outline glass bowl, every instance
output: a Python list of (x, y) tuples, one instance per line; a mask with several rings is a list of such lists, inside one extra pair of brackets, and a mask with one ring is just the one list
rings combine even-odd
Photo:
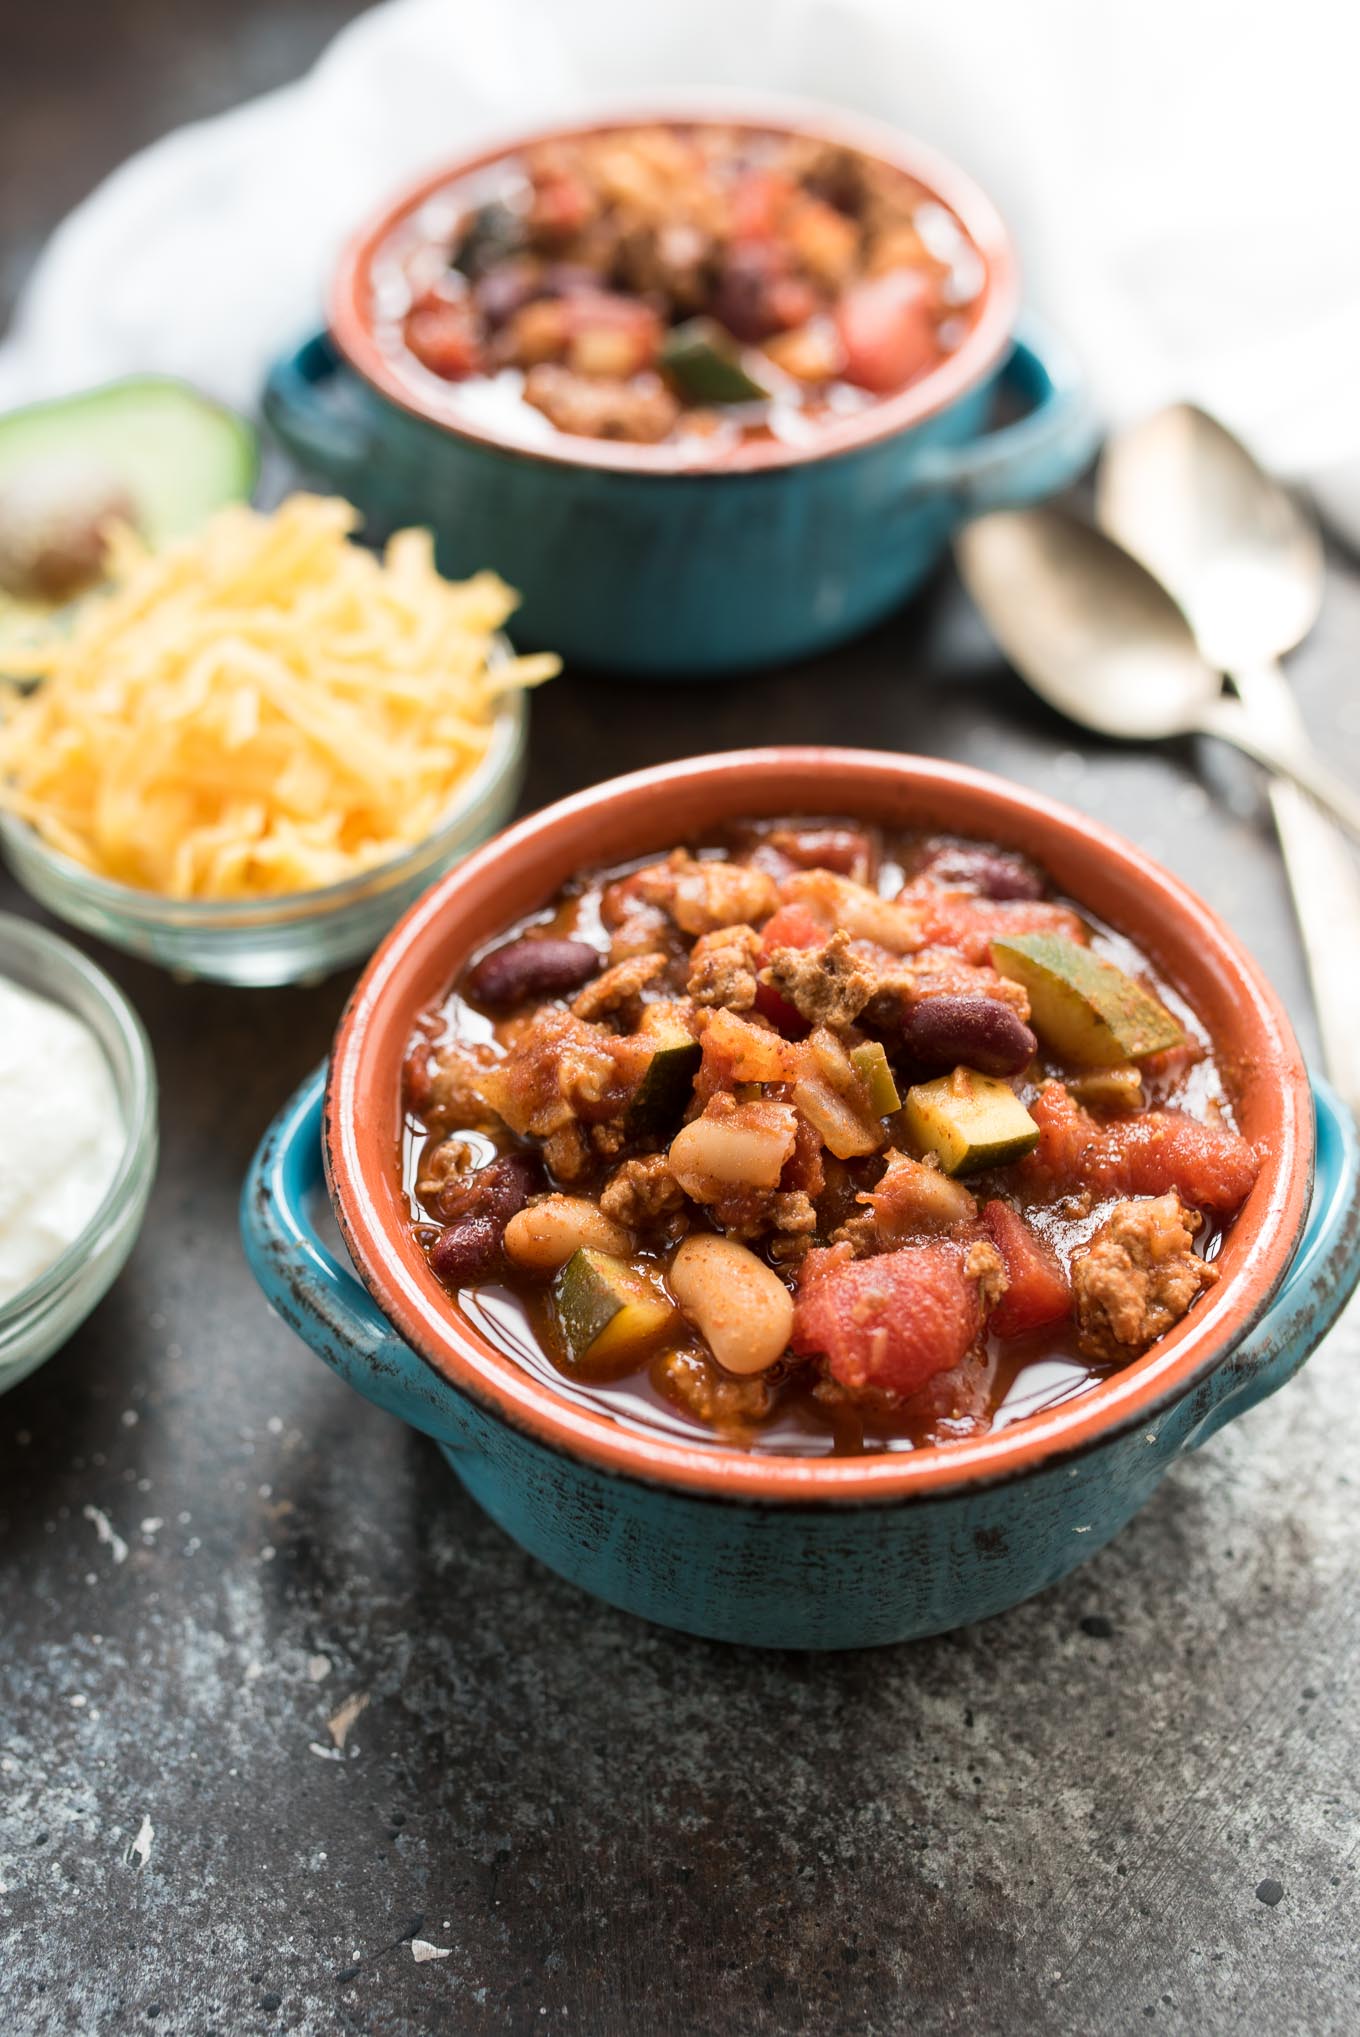
[(522, 782), (527, 711), (522, 693), (504, 695), (487, 753), (461, 789), (442, 826), (404, 854), (331, 886), (255, 900), (207, 901), (171, 898), (102, 878), (50, 847), (26, 821), (0, 811), (0, 845), (17, 880), (52, 913), (140, 958), (158, 963), (180, 976), (255, 988), (319, 979), (368, 953), (418, 895), (469, 851), (498, 830), (511, 815)]
[(0, 914), (0, 971), (21, 986), (64, 1007), (89, 1026), (107, 1059), (123, 1115), (125, 1143), (117, 1171), (102, 1201), (82, 1231), (37, 1278), (0, 1306), (0, 1394), (28, 1375), (63, 1345), (104, 1295), (124, 1265), (139, 1230), (155, 1172), (158, 1149), (155, 1069), (150, 1045), (139, 1018), (120, 990), (91, 962), (58, 936), (16, 917)]

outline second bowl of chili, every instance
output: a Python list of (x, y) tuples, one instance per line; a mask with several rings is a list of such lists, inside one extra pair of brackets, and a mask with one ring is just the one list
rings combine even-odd
[[(988, 198), (953, 164), (888, 129), (830, 114), (755, 108), (718, 117), (652, 112), (538, 134), (445, 166), (386, 205), (349, 245), (331, 288), (329, 331), (275, 366), (265, 411), (291, 450), (380, 521), (414, 518), (433, 526), (445, 570), (490, 557), (525, 596), (519, 631), (581, 661), (647, 675), (712, 673), (810, 653), (850, 636), (893, 608), (924, 576), (964, 514), (1053, 492), (1076, 473), (1093, 449), (1092, 424), (1073, 368), (1055, 343), (1017, 337), (1018, 271), (1010, 239)], [(1024, 416), (993, 431), (988, 425), (999, 395)]]

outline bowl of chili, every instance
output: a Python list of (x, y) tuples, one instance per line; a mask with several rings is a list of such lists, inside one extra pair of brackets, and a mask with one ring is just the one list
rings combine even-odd
[[(1234, 936), (1190, 890), (1114, 833), (1027, 790), (944, 762), (849, 751), (784, 749), (738, 753), (661, 766), (583, 793), (511, 829), (438, 883), (390, 935), (356, 988), (329, 1062), (286, 1107), (260, 1147), (242, 1201), (247, 1255), (274, 1307), (359, 1392), (433, 1436), (474, 1497), (528, 1550), (599, 1597), (685, 1631), (765, 1645), (836, 1648), (915, 1638), (1000, 1612), (1056, 1580), (1111, 1538), (1144, 1503), (1172, 1463), (1293, 1374), (1329, 1329), (1360, 1274), (1355, 1128), (1322, 1084), (1312, 1087), (1279, 1000)], [(422, 1025), (451, 993), (485, 991), (485, 965), (522, 921), (546, 935), (553, 897), (592, 869), (691, 871), (665, 851), (747, 824), (832, 813), (866, 827), (983, 846), (991, 857), (1048, 873), (1047, 923), (1005, 935), (1015, 951), (1076, 932), (1053, 914), (1089, 915), (1088, 968), (1119, 952), (1203, 1049), (1217, 1084), (1157, 1115), (1141, 1152), (1205, 1118), (1202, 1185), (1171, 1168), (1185, 1198), (1212, 1209), (1229, 1154), (1249, 1157), (1210, 1256), (1161, 1334), (1066, 1395), (952, 1427), (868, 1422), (849, 1449), (653, 1421), (516, 1352), (458, 1280), (442, 1278), (430, 1226), (413, 1222), (408, 1139), (413, 1096), (402, 1075)], [(1087, 1152), (1126, 1153), (1122, 1138), (1065, 1116), (1078, 1080), (1069, 1058), (1067, 1083), (1010, 1077), (1009, 1104), (1027, 1108), (1081, 1176)], [(917, 970), (979, 902), (955, 867), (946, 887), (898, 871), (880, 890), (897, 914), (928, 904), (936, 931), (904, 937)], [(1016, 1185), (984, 1170), (1018, 1160), (1029, 1137), (970, 1159), (940, 1146), (925, 1172), (950, 1191), (997, 1192), (1033, 1217)], [(1150, 1085), (1166, 1073), (1148, 1007), (1129, 1000), (1103, 1009)], [(1085, 1053), (1030, 976), (1030, 1018), (1067, 1056)], [(822, 1313), (810, 1341), (830, 1353), (832, 1401), (857, 1384)], [(353, 1265), (329, 1251), (316, 1224), (323, 1171)], [(816, 1282), (840, 1264), (885, 1265), (818, 1236)], [(747, 1020), (753, 1031), (806, 1046), (816, 1035), (775, 1015)], [(966, 1211), (956, 1239), (975, 1275), (991, 1262)], [(937, 1086), (924, 1065), (890, 1031), (894, 1068)], [(784, 881), (805, 905), (830, 874), (816, 868)], [(1151, 1197), (1166, 1184), (1145, 1172), (1119, 1176), (1119, 1191)], [(801, 997), (806, 980), (771, 949), (782, 992)], [(892, 1333), (875, 1348), (919, 1366), (922, 1350)], [(856, 939), (864, 956), (895, 938), (887, 921)], [(722, 1230), (713, 1206), (690, 1212), (696, 1234)], [(717, 1114), (749, 1109), (747, 1084)], [(919, 1124), (894, 1138), (929, 1149)], [(1013, 1275), (1007, 1233), (990, 1232)], [(1005, 911), (983, 911), (994, 940)], [(797, 1107), (822, 1122), (816, 1094)], [(914, 1392), (916, 1373), (886, 1383)]]
[(1078, 473), (1093, 451), (1093, 424), (1077, 372), (1060, 344), (1018, 324), (1019, 276), (1012, 242), (990, 199), (953, 163), (890, 129), (828, 112), (758, 107), (722, 115), (653, 111), (539, 133), (442, 165), (381, 207), (344, 250), (331, 287), (327, 330), (275, 364), (264, 394), (265, 415), (296, 459), (356, 501), (376, 524), (415, 519), (434, 529), (445, 572), (492, 559), (524, 595), (517, 633), (582, 662), (648, 677), (712, 675), (816, 652), (863, 630), (900, 603), (924, 577), (966, 515), (1051, 494)]

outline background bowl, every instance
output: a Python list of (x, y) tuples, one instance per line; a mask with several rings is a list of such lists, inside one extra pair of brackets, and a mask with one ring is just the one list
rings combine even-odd
[(319, 978), (367, 953), (428, 885), (504, 824), (514, 807), (523, 778), (527, 703), (517, 691), (504, 696), (488, 752), (462, 788), (442, 827), (405, 854), (335, 885), (271, 898), (237, 901), (179, 900), (104, 879), (50, 847), (26, 821), (0, 811), (0, 844), (16, 877), (49, 911), (127, 951), (183, 975), (242, 986), (270, 986)]
[(157, 1085), (150, 1044), (134, 1009), (107, 976), (62, 938), (11, 915), (0, 915), (0, 974), (70, 1010), (90, 1028), (108, 1061), (123, 1117), (126, 1143), (117, 1170), (101, 1203), (80, 1234), (38, 1278), (0, 1307), (0, 1393), (19, 1382), (53, 1354), (91, 1312), (123, 1267), (141, 1225), (157, 1164)]
[[(247, 1249), (270, 1298), (332, 1365), (370, 1397), (432, 1433), (488, 1511), (545, 1561), (614, 1602), (693, 1631), (778, 1645), (847, 1646), (930, 1633), (1011, 1604), (1061, 1575), (1119, 1529), (1180, 1452), (1292, 1372), (1333, 1320), (1360, 1266), (1354, 1206), (1355, 1132), (1328, 1105), (1325, 1176), (1298, 1282), (1263, 1322), (1298, 1248), (1313, 1179), (1313, 1106), (1298, 1049), (1278, 1000), (1233, 936), (1193, 893), (1127, 843), (1076, 813), (984, 774), (928, 760), (834, 750), (768, 750), (665, 765), (575, 797), (512, 829), (438, 884), (389, 937), (358, 986), (335, 1042), (323, 1144), (336, 1212), (367, 1293), (320, 1243), (306, 1206), (319, 1178), (320, 1084), (300, 1092), (261, 1149), (242, 1204)], [(1219, 1286), (1149, 1354), (1071, 1401), (981, 1438), (851, 1459), (793, 1458), (677, 1439), (623, 1424), (533, 1377), (487, 1340), (434, 1279), (409, 1227), (397, 1163), (401, 1063), (417, 1012), (442, 993), (467, 954), (582, 868), (662, 848), (733, 816), (834, 812), (984, 836), (1035, 856), (1063, 889), (1132, 937), (1201, 1014), (1215, 1037), (1246, 1136), (1262, 1145), (1262, 1175), (1224, 1243)]]
[[(842, 115), (759, 105), (726, 107), (718, 121), (816, 135), (886, 161), (915, 178), (960, 220), (987, 267), (982, 315), (956, 352), (906, 390), (818, 433), (807, 448), (744, 445), (701, 467), (681, 447), (638, 447), (564, 436), (528, 450), (468, 424), (435, 391), (424, 401), (396, 371), (373, 332), (370, 265), (394, 227), (451, 179), (480, 170), (536, 140), (592, 133), (650, 120), (706, 124), (692, 109), (646, 110), (526, 136), (445, 164), (390, 200), (357, 233), (338, 265), (329, 305), (330, 331), (277, 363), (266, 384), (264, 414), (298, 461), (355, 499), (379, 525), (413, 519), (434, 529), (442, 569), (460, 574), (490, 560), (524, 595), (516, 635), (585, 663), (646, 676), (698, 677), (810, 654), (859, 632), (897, 605), (926, 575), (963, 515), (1052, 493), (1078, 473), (1094, 449), (1094, 427), (1072, 362), (1052, 340), (1015, 338), (1019, 275), (1010, 238), (990, 199), (948, 159), (885, 126)], [(987, 426), (998, 388), (1025, 416), (993, 432)]]

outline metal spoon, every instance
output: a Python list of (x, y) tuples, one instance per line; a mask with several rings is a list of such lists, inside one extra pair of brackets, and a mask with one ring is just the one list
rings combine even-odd
[[(1227, 671), (1252, 720), (1288, 749), (1306, 745), (1307, 736), (1292, 688), (1277, 661), (1310, 631), (1321, 603), (1324, 565), (1319, 533), (1303, 509), (1223, 426), (1193, 406), (1176, 404), (1110, 440), (1096, 483), (1099, 522), (1153, 571), (1186, 613), (1205, 657)], [(1312, 982), (1326, 1069), (1353, 1112), (1360, 1116), (1360, 873), (1347, 843), (1297, 787), (1276, 778), (1270, 796)]]
[(1360, 840), (1360, 797), (1302, 742), (1280, 739), (1240, 701), (1223, 694), (1221, 674), (1200, 652), (1182, 610), (1148, 570), (1110, 538), (1074, 516), (1048, 506), (989, 514), (965, 525), (954, 544), (961, 575), (1005, 653), (1041, 697), (1070, 718), (1108, 737), (1147, 741), (1189, 734), (1209, 734), (1233, 744), (1270, 770), (1295, 780)]

